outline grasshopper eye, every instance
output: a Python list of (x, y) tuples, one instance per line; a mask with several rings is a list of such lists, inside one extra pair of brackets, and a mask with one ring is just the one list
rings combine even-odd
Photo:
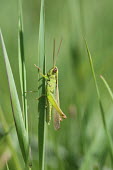
[(56, 73), (57, 72), (57, 68), (56, 67), (53, 69), (53, 73)]

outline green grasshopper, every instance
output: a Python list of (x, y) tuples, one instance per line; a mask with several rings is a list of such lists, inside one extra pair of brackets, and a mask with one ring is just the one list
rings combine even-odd
[[(53, 59), (53, 67), (48, 71), (46, 75), (42, 74), (39, 67), (34, 64), (35, 67), (38, 68), (40, 74), (44, 79), (45, 77), (46, 83), (46, 92), (45, 96), (47, 97), (47, 108), (46, 121), (49, 125), (51, 120), (51, 115), (54, 108), (54, 126), (57, 131), (60, 127), (60, 121), (63, 121), (61, 120), (67, 118), (66, 116), (60, 108), (59, 99), (58, 81), (58, 70), (57, 66), (55, 66), (54, 54), (55, 52), (55, 40), (54, 42)], [(57, 53), (58, 54), (60, 47), (60, 45)], [(61, 41), (60, 44), (61, 46)]]

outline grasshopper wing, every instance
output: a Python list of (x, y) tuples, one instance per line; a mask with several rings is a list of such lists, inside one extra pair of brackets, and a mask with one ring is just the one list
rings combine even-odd
[(54, 118), (53, 116), (54, 121), (53, 119), (54, 122), (53, 122), (55, 130), (59, 130), (60, 128), (60, 117), (56, 110), (54, 108)]
[[(55, 108), (54, 110), (54, 118), (53, 116), (54, 122), (54, 126), (55, 130), (59, 130), (60, 128), (60, 121), (62, 121), (62, 119), (60, 115), (59, 114)], [(58, 84), (58, 79), (57, 77), (56, 88), (55, 93), (56, 101), (60, 109), (59, 97), (59, 93)]]

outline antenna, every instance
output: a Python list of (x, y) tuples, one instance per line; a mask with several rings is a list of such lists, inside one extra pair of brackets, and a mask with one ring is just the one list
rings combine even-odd
[(55, 66), (55, 40), (54, 38), (53, 45), (53, 66)]
[(62, 41), (62, 40), (61, 38), (59, 46), (56, 57), (55, 59), (55, 40), (54, 38), (53, 47), (53, 66), (55, 66), (57, 57), (59, 53), (61, 47)]
[(57, 57), (58, 56), (61, 46), (63, 38), (62, 40), (61, 38), (59, 46), (57, 53)]

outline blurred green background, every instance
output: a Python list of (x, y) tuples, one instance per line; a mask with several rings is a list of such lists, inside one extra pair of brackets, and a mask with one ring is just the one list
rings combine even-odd
[[(61, 108), (67, 116), (67, 119), (61, 123), (61, 128), (59, 131), (55, 131), (52, 124), (46, 128), (46, 147), (45, 170), (73, 170), (112, 169), (111, 161), (101, 117), (95, 88), (84, 42), (82, 36), (84, 35), (88, 43), (92, 56), (98, 83), (105, 112), (105, 115), (108, 126), (112, 133), (113, 123), (113, 104), (106, 89), (99, 76), (102, 74), (106, 79), (113, 90), (113, 81), (112, 77), (113, 73), (113, 6), (113, 0), (104, 1), (106, 0), (59, 0), (55, 1), (51, 0), (45, 0), (45, 28), (46, 32), (45, 41), (45, 48), (47, 60), (47, 72), (52, 66), (52, 61), (53, 41), (54, 37), (56, 41), (56, 50), (62, 37), (63, 41), (57, 61), (57, 65), (59, 69), (59, 82), (60, 100)], [(38, 64), (38, 38), (40, 10), (40, 0), (23, 0), (24, 31), (25, 39), (25, 56), (27, 75), (27, 90), (37, 90), (38, 79), (37, 78), (37, 71), (32, 64)], [(19, 97), (21, 99), (18, 64), (17, 34), (18, 30), (18, 10), (17, 1), (13, 0), (0, 0), (0, 26), (2, 31), (15, 80)], [(14, 126), (10, 102), (8, 85), (4, 61), (0, 46), (0, 115), (5, 115), (4, 116), (5, 120), (0, 116), (0, 158), (1, 170), (5, 168), (4, 163), (4, 159), (9, 160), (9, 166), (11, 170), (16, 170), (12, 157), (13, 153), (11, 153), (7, 146), (7, 142), (6, 138), (2, 138), (3, 131), (6, 120), (8, 129)], [(37, 96), (36, 92), (31, 94), (27, 94), (28, 104), (30, 139), (32, 148), (33, 170), (37, 170), (38, 164), (38, 150), (37, 145), (38, 139), (37, 135), (38, 131), (38, 125), (37, 102), (35, 99)], [(10, 134), (13, 145), (17, 153), (19, 162), (22, 170), (24, 166), (14, 127)]]

